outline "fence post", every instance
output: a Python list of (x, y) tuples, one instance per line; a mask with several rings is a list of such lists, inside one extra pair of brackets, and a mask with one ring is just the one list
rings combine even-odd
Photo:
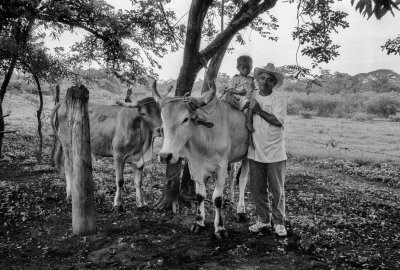
[(67, 90), (66, 99), (68, 126), (67, 138), (70, 143), (69, 153), (67, 153), (71, 165), (68, 169), (70, 173), (71, 179), (72, 207), (72, 229), (74, 234), (81, 235), (93, 234), (96, 230), (96, 220), (93, 191), (94, 191), (92, 172), (89, 123), (88, 106), (89, 92), (85, 86), (81, 85), (80, 87), (76, 86), (72, 87)]

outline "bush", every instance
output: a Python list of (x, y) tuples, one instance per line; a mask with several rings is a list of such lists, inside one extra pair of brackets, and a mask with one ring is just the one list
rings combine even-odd
[(313, 115), (314, 114), (310, 111), (300, 111), (299, 114), (303, 119), (311, 119)]
[(321, 96), (315, 100), (316, 105), (315, 105), (317, 110), (316, 111), (317, 116), (321, 116), (326, 117), (333, 115), (340, 102), (338, 98), (334, 96)]
[(366, 111), (368, 113), (377, 115), (382, 117), (387, 118), (391, 115), (396, 115), (397, 110), (400, 108), (400, 103), (399, 96), (394, 94), (386, 93), (381, 93), (383, 94), (378, 94), (370, 99), (367, 104)]
[(369, 121), (373, 120), (373, 116), (362, 112), (358, 112), (354, 114), (352, 114), (354, 115), (350, 118), (355, 121), (359, 121), (363, 122), (365, 121)]
[(303, 106), (299, 103), (288, 103), (287, 106), (287, 114), (290, 115), (299, 115), (300, 111), (304, 110)]
[(390, 121), (395, 122), (400, 122), (400, 116), (391, 116), (390, 119)]

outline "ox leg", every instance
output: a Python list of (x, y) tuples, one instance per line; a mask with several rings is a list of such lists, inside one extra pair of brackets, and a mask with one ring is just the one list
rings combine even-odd
[(123, 211), (123, 207), (122, 192), (124, 181), (123, 174), (124, 164), (124, 160), (123, 156), (117, 155), (119, 156), (114, 156), (114, 166), (116, 177), (116, 191), (114, 201), (114, 208), (121, 212)]
[(227, 237), (227, 233), (225, 227), (224, 228), (223, 212), (222, 208), (223, 198), (223, 189), (224, 187), (227, 168), (227, 164), (226, 166), (218, 167), (216, 173), (217, 173), (217, 177), (213, 195), (212, 197), (215, 209), (215, 221), (214, 219), (215, 234), (217, 238)]
[(141, 168), (137, 168), (135, 167), (134, 175), (136, 194), (136, 199), (137, 207), (140, 208), (147, 206), (147, 204), (144, 199), (143, 194), (142, 188), (143, 170), (143, 166), (139, 167)]
[(228, 173), (227, 180), (229, 188), (228, 191), (227, 198), (229, 198), (224, 201), (225, 208), (226, 207), (228, 206), (228, 204), (232, 205), (234, 201), (234, 189), (235, 185), (234, 176), (234, 165), (233, 163), (229, 165), (230, 169), (228, 169)]
[(197, 197), (197, 205), (195, 221), (191, 229), (192, 232), (196, 232), (197, 233), (202, 229), (204, 228), (205, 217), (204, 200), (205, 202), (206, 190), (204, 180), (203, 178), (201, 181), (196, 180), (196, 192), (195, 190)]
[(247, 216), (246, 218), (245, 199), (245, 189), (247, 184), (249, 171), (249, 162), (247, 158), (242, 161), (241, 172), (239, 179), (239, 198), (237, 206), (237, 221), (242, 222), (248, 221)]

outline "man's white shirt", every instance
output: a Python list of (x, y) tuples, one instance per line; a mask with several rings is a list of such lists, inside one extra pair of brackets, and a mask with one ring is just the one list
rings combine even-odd
[(268, 96), (263, 96), (259, 95), (259, 91), (255, 91), (255, 98), (258, 102), (262, 110), (275, 116), (283, 126), (281, 127), (277, 127), (272, 125), (263, 119), (258, 115), (254, 113), (253, 120), (253, 124), (255, 131), (252, 133), (255, 150), (249, 147), (248, 154), (248, 158), (252, 159), (258, 162), (267, 163), (272, 163), (282, 161), (287, 159), (284, 142), (284, 127), (286, 115), (286, 102), (284, 97), (280, 92), (274, 91)]

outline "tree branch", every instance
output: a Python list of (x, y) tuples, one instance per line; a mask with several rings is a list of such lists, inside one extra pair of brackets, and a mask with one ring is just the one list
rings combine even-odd
[(200, 57), (207, 60), (207, 61), (217, 52), (221, 45), (226, 43), (239, 31), (247, 26), (252, 21), (258, 16), (268, 10), (274, 7), (277, 1), (278, 0), (266, 0), (262, 2), (254, 0), (243, 4), (243, 5), (236, 15), (229, 24), (226, 29), (216, 36), (214, 40), (205, 48), (200, 52)]
[(160, 9), (163, 14), (165, 21), (174, 39), (176, 46), (179, 47), (175, 33), (173, 29), (169, 23), (163, 6), (160, 0), (159, 3)]

